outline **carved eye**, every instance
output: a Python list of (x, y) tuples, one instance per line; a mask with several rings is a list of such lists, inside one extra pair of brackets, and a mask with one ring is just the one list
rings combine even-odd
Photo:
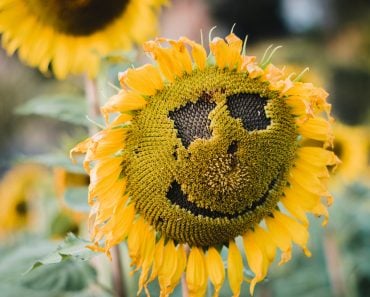
[(263, 130), (267, 128), (271, 123), (270, 118), (267, 118), (264, 108), (267, 103), (267, 98), (262, 97), (258, 94), (239, 93), (227, 97), (227, 106), (231, 116), (234, 118), (238, 118), (241, 119), (244, 128), (249, 131), (258, 130)]
[(192, 141), (198, 138), (207, 139), (211, 138), (212, 134), (210, 129), (210, 125), (211, 121), (208, 117), (209, 113), (216, 107), (216, 103), (211, 101), (206, 97), (200, 97), (195, 103), (189, 102), (185, 105), (173, 111), (170, 111), (169, 114), (170, 119), (174, 121), (174, 126), (177, 131), (177, 137), (181, 139), (182, 143), (185, 148), (188, 148)]

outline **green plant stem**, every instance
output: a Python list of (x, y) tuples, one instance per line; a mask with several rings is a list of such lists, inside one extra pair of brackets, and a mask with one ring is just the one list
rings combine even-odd
[(117, 245), (112, 248), (111, 247), (112, 263), (112, 271), (114, 290), (116, 294), (117, 297), (128, 297), (127, 290), (123, 277), (123, 268), (121, 260), (121, 255), (119, 247), (119, 245)]
[(328, 272), (333, 293), (333, 296), (338, 297), (343, 297), (348, 296), (347, 294), (348, 290), (347, 290), (342, 272), (342, 269), (340, 253), (334, 235), (330, 232), (326, 232), (323, 241), (324, 249)]
[[(98, 121), (97, 120), (100, 114), (100, 105), (99, 96), (97, 88), (97, 83), (95, 79), (89, 79), (86, 75), (85, 77), (85, 94), (87, 101), (87, 103), (88, 117), (94, 121)], [(89, 133), (90, 135), (94, 135), (98, 130), (96, 126), (91, 123), (90, 122), (89, 129)]]
[[(123, 275), (124, 275), (119, 246), (116, 246), (111, 249), (112, 259), (112, 272), (113, 286), (116, 297), (128, 297), (127, 290), (125, 285)], [(95, 79), (90, 79), (85, 75), (85, 94), (87, 101), (88, 113), (88, 117), (93, 121), (97, 122), (98, 118), (100, 114), (100, 104), (97, 83)], [(98, 131), (98, 127), (91, 123), (90, 122), (89, 129), (89, 134), (93, 135)]]

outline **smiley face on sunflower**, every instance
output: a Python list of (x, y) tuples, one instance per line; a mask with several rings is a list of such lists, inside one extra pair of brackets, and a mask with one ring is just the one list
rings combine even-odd
[[(310, 84), (297, 82), (267, 61), (258, 64), (255, 57), (246, 55), (242, 41), (232, 33), (224, 39), (214, 38), (210, 43), (211, 54), (207, 55), (203, 46), (185, 38), (174, 40), (159, 38), (144, 44), (144, 48), (157, 62), (119, 74), (122, 90), (101, 109), (108, 123), (106, 128), (75, 147), (71, 153), (86, 153), (85, 166), (91, 178), (89, 198), (93, 208), (91, 215), (94, 224), (92, 235), (97, 250), (109, 251), (111, 247), (126, 239), (133, 264), (142, 269), (139, 284), (139, 292), (151, 281), (158, 277), (162, 295), (169, 296), (185, 271), (190, 296), (203, 296), (207, 289), (208, 277), (212, 283), (216, 297), (226, 276), (220, 253), (221, 248), (228, 248), (228, 280), (234, 296), (238, 296), (244, 278), (242, 257), (235, 240), (242, 237), (249, 267), (255, 275), (249, 288), (252, 294), (256, 283), (264, 279), (278, 249), (282, 251), (280, 264), (290, 260), (292, 241), (302, 247), (306, 255), (310, 255), (307, 245), (309, 235), (307, 213), (327, 216), (325, 201), (330, 204), (332, 199), (326, 185), (329, 174), (327, 167), (338, 163), (337, 156), (326, 148), (332, 145), (333, 137), (331, 129), (330, 105), (326, 102), (327, 92)], [(312, 139), (322, 142), (322, 147), (304, 146), (305, 139)], [(185, 246), (190, 248), (189, 255), (185, 251)]]

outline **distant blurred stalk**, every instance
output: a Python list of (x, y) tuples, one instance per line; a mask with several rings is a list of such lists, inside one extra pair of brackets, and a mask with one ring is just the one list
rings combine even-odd
[(347, 288), (345, 284), (343, 273), (343, 268), (341, 259), (340, 254), (336, 240), (334, 236), (331, 232), (326, 232), (323, 241), (324, 248), (327, 267), (331, 285), (334, 297), (344, 297), (348, 296), (347, 293)]
[[(97, 88), (97, 83), (95, 79), (90, 79), (86, 76), (84, 77), (85, 87), (85, 95), (87, 100), (87, 104), (88, 116), (91, 119), (95, 121), (97, 120), (100, 113), (100, 105), (99, 96)], [(96, 126), (91, 123), (90, 122), (89, 128), (89, 132), (90, 136), (94, 135), (98, 130)]]
[[(128, 297), (127, 288), (124, 283), (123, 272), (123, 266), (122, 266), (120, 250), (118, 245), (111, 248), (112, 262), (112, 275), (114, 290), (116, 297)], [(85, 85), (85, 94), (87, 102), (88, 115), (91, 120), (97, 122), (100, 114), (100, 103), (97, 85), (97, 81), (94, 79), (90, 79), (86, 76), (84, 77)], [(89, 128), (89, 132), (90, 136), (91, 136), (98, 132), (98, 128), (92, 123), (90, 123)]]

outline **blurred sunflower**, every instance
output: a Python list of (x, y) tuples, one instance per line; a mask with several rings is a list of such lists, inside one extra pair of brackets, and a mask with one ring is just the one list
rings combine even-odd
[(48, 1), (38, 0), (1, 0), (0, 5), (0, 33), (2, 33), (2, 44), (10, 56), (18, 49), (19, 57), (27, 64), (33, 67), (38, 67), (42, 72), (46, 72), (50, 64), (57, 78), (64, 79), (69, 73), (74, 74), (88, 73), (90, 77), (96, 76), (98, 70), (101, 56), (115, 50), (129, 49), (133, 43), (142, 42), (155, 34), (157, 25), (157, 15), (159, 8), (165, 1), (161, 0), (121, 0), (117, 1), (113, 0), (106, 1), (94, 0), (74, 0), (70, 1), (52, 0)]
[(53, 169), (54, 173), (54, 181), (55, 189), (57, 196), (60, 200), (62, 200), (66, 191), (68, 187), (77, 187), (88, 186), (89, 184), (89, 176), (85, 174), (77, 173), (69, 171), (62, 167), (56, 167)]
[[(141, 269), (139, 292), (158, 277), (162, 296), (167, 296), (174, 290), (185, 270), (190, 296), (204, 296), (209, 278), (214, 287), (214, 295), (218, 296), (226, 271), (219, 251), (224, 247), (228, 248), (227, 271), (230, 287), (234, 296), (239, 296), (244, 277), (242, 256), (235, 240), (241, 235), (249, 267), (255, 275), (250, 284), (252, 294), (256, 283), (264, 279), (278, 248), (282, 251), (280, 264), (287, 262), (291, 257), (292, 242), (301, 246), (307, 256), (311, 255), (306, 246), (309, 238), (307, 213), (328, 216), (324, 202), (330, 204), (333, 200), (326, 186), (329, 175), (327, 166), (336, 164), (338, 160), (334, 153), (325, 148), (332, 145), (333, 139), (331, 128), (330, 105), (326, 102), (327, 92), (310, 84), (293, 81), (269, 62), (273, 53), (267, 54), (258, 65), (255, 57), (245, 55), (242, 41), (232, 33), (224, 39), (214, 38), (210, 43), (211, 52), (207, 58), (205, 47), (186, 38), (175, 40), (161, 38), (145, 43), (143, 48), (156, 60), (156, 66), (149, 64), (121, 73), (119, 77), (123, 90), (101, 108), (109, 124), (105, 129), (76, 146), (70, 153), (86, 153), (84, 167), (90, 175), (89, 201), (92, 206), (90, 217), (93, 227), (91, 231), (95, 249), (109, 253), (110, 248), (126, 239), (132, 264)], [(306, 138), (323, 141), (324, 147), (313, 147), (301, 145)], [(109, 114), (115, 115), (115, 120), (109, 121)]]
[(341, 184), (352, 182), (361, 177), (368, 169), (369, 163), (369, 152), (368, 148), (370, 136), (369, 131), (367, 128), (359, 126), (348, 126), (340, 123), (336, 123), (333, 128), (335, 137), (334, 146), (334, 153), (340, 158), (342, 162), (335, 174), (337, 178), (333, 179)]
[(0, 183), (0, 237), (8, 235), (9, 233), (29, 227), (37, 216), (35, 210), (34, 200), (37, 196), (37, 188), (42, 178), (47, 176), (45, 171), (41, 166), (30, 164), (17, 165), (5, 174)]
[(63, 238), (68, 232), (72, 232), (75, 234), (79, 234), (81, 230), (80, 229), (80, 225), (87, 220), (87, 214), (83, 212), (72, 209), (66, 205), (64, 198), (65, 193), (67, 189), (74, 188), (87, 187), (89, 184), (89, 176), (85, 174), (78, 173), (69, 171), (62, 167), (53, 167), (54, 185), (56, 194), (58, 199), (60, 211), (56, 216), (53, 221), (51, 230), (53, 237), (58, 238)]

